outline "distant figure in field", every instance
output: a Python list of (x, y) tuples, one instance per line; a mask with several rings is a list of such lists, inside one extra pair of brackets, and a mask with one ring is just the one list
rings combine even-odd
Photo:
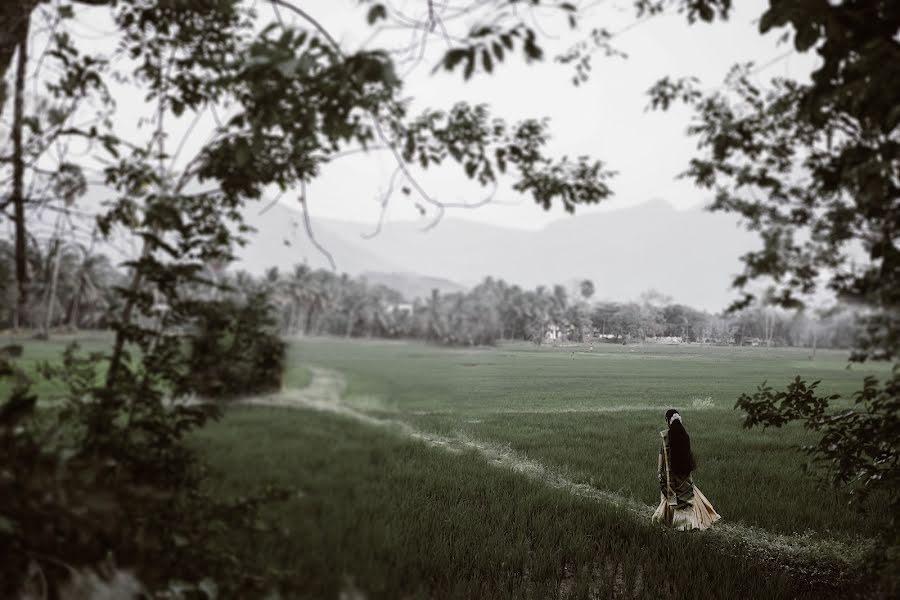
[(658, 463), (658, 478), (661, 495), (660, 503), (652, 517), (653, 521), (680, 530), (706, 529), (721, 518), (716, 512), (709, 501), (693, 483), (691, 473), (696, 467), (689, 436), (683, 425), (681, 416), (674, 408), (666, 411), (665, 418), (668, 428), (660, 432), (661, 442)]

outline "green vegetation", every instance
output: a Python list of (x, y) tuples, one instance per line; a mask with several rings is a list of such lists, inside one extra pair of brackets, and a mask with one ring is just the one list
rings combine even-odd
[[(504, 445), (569, 474), (573, 478), (653, 504), (657, 495), (652, 479), (658, 448), (656, 432), (663, 428), (662, 412), (677, 406), (686, 416), (699, 461), (698, 483), (722, 514), (733, 520), (781, 532), (817, 531), (843, 535), (876, 533), (885, 514), (869, 518), (847, 508), (846, 498), (833, 491), (818, 490), (816, 481), (802, 472), (799, 448), (815, 439), (797, 426), (784, 431), (742, 431), (742, 416), (731, 408), (740, 393), (766, 377), (822, 379), (822, 388), (833, 394), (855, 389), (869, 371), (846, 370), (846, 353), (828, 352), (811, 362), (803, 353), (789, 349), (603, 345), (590, 353), (583, 347), (535, 351), (527, 345), (502, 347), (497, 350), (450, 351), (412, 344), (346, 343), (330, 340), (310, 340), (298, 345), (317, 364), (338, 369), (348, 378), (347, 404), (373, 413), (407, 421), (422, 429), (450, 436), (459, 434)], [(809, 509), (809, 498), (817, 498), (816, 510)]]
[[(847, 370), (845, 353), (823, 351), (811, 362), (802, 351), (787, 349), (600, 345), (591, 353), (584, 347), (538, 349), (528, 344), (505, 345), (497, 349), (452, 350), (402, 342), (366, 342), (311, 338), (289, 345), (285, 388), (304, 388), (312, 379), (307, 364), (337, 368), (347, 379), (346, 404), (374, 415), (403, 420), (421, 429), (449, 436), (458, 434), (503, 445), (564, 472), (572, 478), (651, 504), (656, 500), (652, 477), (657, 451), (656, 432), (663, 428), (661, 414), (670, 406), (684, 411), (699, 460), (698, 483), (727, 519), (786, 533), (810, 530), (831, 535), (875, 534), (884, 515), (867, 516), (845, 507), (846, 498), (836, 492), (817, 489), (815, 480), (802, 471), (798, 447), (813, 442), (813, 436), (796, 426), (783, 431), (742, 431), (740, 413), (731, 410), (737, 397), (763, 378), (786, 379), (800, 374), (812, 380), (821, 379), (825, 392), (846, 394), (857, 387), (865, 375), (887, 368), (877, 365)], [(58, 356), (68, 339), (27, 342), (21, 364), (26, 367)], [(94, 335), (78, 342), (87, 349), (100, 350), (111, 340)], [(53, 382), (39, 381), (42, 398), (53, 398)], [(809, 510), (810, 497), (817, 497), (816, 510)]]
[(593, 299), (594, 283), (583, 279), (576, 286), (542, 285), (529, 289), (490, 275), (468, 290), (443, 293), (433, 287), (425, 296), (409, 296), (386, 284), (370, 284), (367, 276), (354, 276), (334, 270), (310, 268), (299, 263), (285, 272), (273, 267), (257, 278), (244, 271), (226, 271), (218, 275), (221, 282), (245, 293), (253, 291), (265, 293), (276, 307), (278, 330), (284, 335), (329, 336), (393, 339), (415, 339), (448, 346), (488, 346), (503, 340), (531, 341), (539, 345), (549, 341), (625, 343), (663, 338), (723, 345), (807, 347), (813, 356), (819, 348), (851, 348), (861, 331), (857, 323), (857, 308), (840, 305), (816, 314), (787, 312), (760, 305), (733, 313), (713, 314), (674, 302), (669, 296), (650, 290), (641, 295), (640, 302), (618, 302)]
[(352, 403), (355, 396), (380, 396), (386, 410), (403, 412), (430, 411), (469, 415), (474, 413), (504, 411), (597, 409), (630, 406), (689, 409), (693, 400), (711, 398), (717, 409), (731, 409), (739, 395), (767, 378), (774, 379), (800, 375), (823, 380), (822, 389), (830, 393), (847, 393), (860, 385), (866, 372), (888, 372), (888, 366), (873, 364), (847, 370), (847, 352), (824, 351), (811, 361), (806, 350), (701, 346), (631, 345), (599, 344), (592, 353), (586, 345), (538, 348), (527, 343), (501, 345), (495, 349), (446, 349), (427, 345), (390, 341), (347, 342), (319, 337), (298, 342), (292, 353), (305, 363), (338, 369), (348, 378), (348, 400)]
[(340, 590), (359, 589), (371, 598), (504, 598), (607, 597), (792, 598), (847, 594), (847, 589), (831, 587), (826, 564), (818, 574), (792, 570), (782, 562), (777, 570), (764, 560), (745, 560), (742, 548), (726, 548), (705, 534), (681, 535), (646, 525), (634, 525), (622, 510), (583, 499), (493, 467), (475, 453), (451, 454), (345, 418), (306, 410), (236, 409), (224, 421), (200, 431), (198, 443), (223, 474), (222, 491), (236, 495), (263, 479), (298, 488), (295, 496), (277, 509), (280, 523), (289, 535), (248, 548), (246, 554), (289, 570), (290, 598), (336, 598)]
[(753, 63), (733, 65), (721, 89), (700, 92), (695, 78), (662, 79), (650, 90), (651, 106), (665, 108), (676, 99), (693, 106), (695, 116), (687, 132), (697, 139), (698, 153), (690, 158), (682, 175), (715, 196), (708, 209), (737, 214), (750, 230), (758, 232), (761, 246), (741, 257), (745, 268), (732, 282), (743, 293), (732, 310), (758, 302), (790, 309), (813, 310), (824, 292), (840, 301), (866, 307), (859, 320), (863, 332), (853, 341), (852, 361), (891, 361), (894, 371), (868, 380), (853, 393), (854, 409), (836, 414), (830, 408), (838, 397), (820, 393), (815, 383), (798, 376), (778, 391), (775, 383), (742, 395), (737, 405), (746, 413), (745, 427), (776, 427), (795, 422), (819, 435), (808, 451), (815, 462), (827, 465), (831, 486), (850, 490), (860, 499), (877, 492), (891, 515), (880, 534), (884, 549), (880, 557), (891, 597), (900, 596), (900, 518), (900, 436), (900, 249), (895, 225), (900, 219), (900, 148), (900, 87), (891, 84), (900, 76), (900, 12), (896, 1), (822, 2), (814, 0), (773, 0), (758, 21), (760, 33), (785, 29), (797, 52), (815, 51), (820, 59), (807, 82), (778, 77), (759, 87)]
[(276, 333), (272, 307), (265, 294), (255, 294), (242, 303), (229, 299), (209, 303), (206, 311), (197, 322), (195, 335), (189, 343), (188, 368), (181, 385), (196, 391), (201, 397), (220, 400), (260, 393), (277, 391), (282, 387), (286, 344)]
[[(743, 548), (723, 555), (717, 538), (704, 534), (673, 538), (666, 532), (631, 522), (621, 509), (577, 497), (490, 465), (490, 461), (475, 453), (452, 453), (403, 438), (403, 433), (317, 412), (238, 408), (200, 434), (200, 444), (220, 472), (222, 491), (232, 494), (264, 482), (296, 487), (301, 495), (278, 509), (277, 519), (290, 533), (288, 543), (277, 541), (256, 550), (259, 557), (298, 573), (287, 578), (312, 597), (331, 596), (351, 578), (355, 585), (376, 598), (417, 594), (441, 597), (514, 596), (526, 589), (543, 590), (534, 597), (555, 596), (552, 590), (606, 585), (650, 596), (650, 569), (660, 567), (663, 573), (694, 573), (673, 583), (677, 590), (700, 577), (716, 597), (791, 597), (805, 594), (794, 571), (784, 566), (785, 556), (774, 557), (780, 567), (764, 576), (757, 569), (772, 569), (765, 559)], [(662, 410), (675, 405), (684, 411), (701, 466), (696, 480), (727, 521), (790, 535), (825, 546), (838, 540), (859, 551), (889, 516), (880, 510), (866, 516), (847, 507), (845, 495), (822, 488), (798, 467), (798, 447), (814, 437), (796, 427), (770, 432), (741, 430), (741, 415), (732, 409), (735, 398), (762, 375), (821, 377), (823, 388), (839, 393), (858, 385), (865, 373), (846, 369), (846, 354), (825, 351), (814, 362), (793, 350), (603, 345), (592, 353), (583, 348), (537, 348), (526, 344), (489, 349), (452, 350), (410, 343), (305, 339), (291, 344), (287, 380), (297, 377), (297, 362), (336, 369), (348, 379), (343, 404), (373, 417), (400, 422), (443, 437), (482, 441), (521, 454), (570, 479), (650, 505), (657, 501), (653, 478)], [(603, 582), (604, 562), (619, 556), (632, 571), (614, 583)], [(828, 577), (804, 575), (801, 581), (833, 582), (847, 565), (820, 563)], [(611, 548), (608, 530), (622, 549)]]
[(285, 374), (285, 387), (294, 389), (307, 387), (311, 380), (311, 373), (309, 369), (301, 365), (293, 365)]
[[(198, 431), (194, 439), (217, 473), (211, 493), (239, 501), (246, 491), (270, 484), (295, 490), (289, 501), (268, 508), (275, 530), (251, 541), (235, 540), (243, 560), (283, 570), (285, 585), (304, 597), (332, 597), (353, 585), (374, 597), (423, 596), (440, 597), (514, 597), (527, 593), (542, 597), (612, 589), (647, 598), (668, 583), (675, 598), (701, 576), (713, 597), (793, 597), (816, 594), (836, 597), (849, 578), (847, 563), (828, 550), (828, 559), (814, 566), (760, 553), (706, 533), (678, 536), (632, 519), (623, 508), (578, 496), (495, 466), (478, 452), (448, 452), (408, 438), (400, 428), (379, 427), (316, 411), (234, 406), (222, 419)], [(840, 394), (855, 388), (866, 374), (888, 368), (879, 364), (847, 371), (845, 353), (823, 351), (811, 362), (801, 350), (658, 345), (540, 348), (530, 344), (511, 344), (492, 349), (450, 349), (414, 343), (306, 338), (289, 344), (285, 387), (304, 388), (311, 382), (310, 366), (337, 369), (347, 380), (342, 403), (361, 413), (448, 438), (480, 441), (538, 462), (571, 481), (648, 505), (656, 502), (655, 463), (662, 412), (671, 405), (682, 409), (700, 461), (696, 481), (728, 522), (802, 538), (807, 545), (843, 543), (858, 558), (888, 516), (883, 510), (865, 515), (846, 507), (846, 497), (831, 489), (822, 489), (798, 467), (798, 446), (815, 438), (797, 427), (771, 431), (741, 430), (741, 414), (731, 409), (737, 396), (762, 376), (821, 378), (823, 390)], [(53, 358), (67, 340), (26, 342), (22, 365)], [(111, 338), (90, 337), (82, 344), (98, 351), (112, 342)]]
[[(44, 340), (21, 336), (0, 336), (0, 345), (17, 344), (23, 346), (23, 355), (15, 361), (17, 366), (25, 372), (32, 381), (32, 392), (37, 395), (41, 404), (46, 404), (59, 400), (66, 394), (59, 380), (49, 380), (40, 376), (38, 372), (39, 365), (47, 362), (54, 363), (59, 362), (64, 350), (69, 344), (76, 342), (84, 352), (108, 351), (112, 344), (112, 335), (107, 332), (82, 332), (78, 334), (55, 336), (51, 339)], [(10, 380), (0, 379), (0, 397), (5, 398), (11, 386)], [(105, 372), (105, 365), (99, 364), (98, 371)]]
[[(357, 423), (322, 415), (241, 411), (206, 433), (207, 408), (179, 399), (236, 392), (228, 378), (240, 381), (242, 392), (269, 392), (280, 379), (280, 343), (235, 344), (236, 333), (219, 338), (214, 326), (203, 353), (188, 360), (185, 340), (215, 319), (217, 276), (247, 229), (240, 224), (247, 202), (261, 200), (266, 191), (296, 191), (308, 232), (307, 185), (320, 178), (328, 164), (363, 150), (389, 146), (397, 165), (381, 203), (384, 216), (399, 176), (430, 229), (447, 208), (421, 186), (410, 168), (455, 163), (468, 178), (487, 188), (506, 183), (545, 209), (600, 202), (614, 172), (593, 157), (559, 158), (544, 154), (551, 133), (545, 120), (529, 118), (516, 123), (495, 119), (486, 106), (461, 103), (409, 114), (408, 93), (395, 66), (420, 59), (437, 27), (448, 44), (438, 65), (465, 78), (492, 73), (505, 56), (522, 53), (527, 63), (543, 58), (541, 25), (512, 9), (522, 2), (477, 2), (452, 12), (428, 3), (427, 22), (410, 22), (406, 15), (373, 1), (365, 13), (368, 26), (413, 29), (412, 45), (398, 54), (388, 43), (349, 50), (313, 15), (288, 0), (272, 0), (272, 15), (238, 1), (177, 2), (81, 0), (73, 4), (37, 0), (0, 4), (0, 76), (16, 56), (9, 145), (2, 153), (10, 189), (1, 202), (14, 227), (15, 243), (0, 247), (0, 322), (49, 335), (52, 325), (110, 327), (116, 331), (109, 355), (67, 353), (62, 367), (47, 372), (65, 381), (65, 390), (47, 387), (36, 392), (65, 397), (65, 410), (36, 411), (38, 399), (14, 364), (19, 349), (0, 349), (0, 376), (16, 378), (0, 410), (0, 596), (76, 598), (75, 582), (65, 591), (56, 570), (73, 580), (97, 580), (76, 597), (126, 597), (146, 584), (152, 593), (184, 586), (203, 597), (249, 597), (271, 588), (270, 566), (313, 567), (287, 582), (309, 594), (346, 588), (334, 575), (352, 570), (375, 596), (546, 596), (567, 595), (800, 597), (843, 594), (841, 569), (853, 549), (832, 561), (790, 559), (790, 543), (753, 545), (752, 530), (724, 527), (696, 537), (657, 530), (568, 492), (577, 488), (557, 475), (550, 490), (535, 473), (551, 473), (539, 462), (518, 474), (490, 469), (484, 446), (459, 444), (460, 430), (532, 454), (579, 479), (617, 488), (635, 498), (643, 497), (636, 475), (602, 470), (610, 461), (630, 465), (635, 474), (645, 467), (642, 453), (618, 456), (653, 432), (652, 414), (671, 403), (690, 400), (713, 481), (707, 491), (739, 517), (781, 532), (811, 527), (823, 545), (832, 528), (839, 534), (872, 533), (887, 516), (879, 552), (882, 565), (896, 557), (900, 513), (900, 255), (897, 234), (899, 14), (893, 1), (823, 3), (821, 0), (774, 0), (758, 20), (761, 32), (787, 27), (786, 37), (800, 53), (815, 49), (822, 59), (810, 82), (776, 81), (766, 91), (751, 81), (759, 71), (752, 64), (736, 67), (726, 87), (704, 97), (689, 78), (657, 83), (651, 105), (666, 108), (674, 99), (695, 103), (697, 118), (688, 132), (698, 136), (700, 155), (691, 160), (686, 175), (716, 196), (712, 208), (741, 214), (764, 246), (746, 256), (736, 287), (771, 280), (761, 299), (787, 308), (802, 308), (823, 284), (839, 299), (866, 306), (863, 337), (854, 342), (854, 360), (885, 360), (896, 366), (866, 381), (854, 394), (859, 408), (842, 414), (853, 377), (834, 374), (829, 362), (801, 367), (795, 356), (750, 355), (738, 363), (699, 355), (584, 358), (507, 350), (509, 361), (489, 362), (505, 353), (454, 354), (408, 347), (390, 365), (392, 349), (367, 347), (370, 356), (348, 364), (348, 346), (309, 347), (313, 365), (334, 363), (351, 377), (347, 406), (335, 389), (284, 393), (279, 402), (332, 408)], [(763, 386), (739, 403), (746, 427), (800, 423), (820, 436), (814, 456), (832, 465), (831, 483), (889, 497), (889, 515), (847, 516), (835, 491), (816, 493), (786, 468), (784, 439), (809, 439), (788, 428), (790, 438), (740, 436), (728, 415), (716, 407), (752, 370), (758, 380), (802, 370), (784, 393)], [(247, 484), (281, 478), (309, 486), (315, 527), (288, 545), (267, 536), (255, 560), (248, 555), (264, 526), (256, 511), (277, 489), (247, 499)], [(472, 315), (485, 316), (482, 303), (435, 297), (427, 316), (426, 340), (475, 345), (506, 336), (465, 329)], [(511, 303), (520, 334), (542, 342), (558, 324), (564, 302), (538, 291), (526, 307)], [(685, 13), (688, 22), (712, 21), (729, 15), (731, 0), (638, 0), (638, 18), (669, 11)], [(616, 54), (605, 28), (581, 34), (558, 62), (575, 65), (575, 83), (586, 80), (592, 54)], [(116, 279), (94, 244), (139, 242), (126, 284)], [(84, 43), (73, 25), (87, 4), (110, 18), (101, 37), (112, 45)], [(376, 315), (364, 290), (341, 324), (345, 336), (372, 332)], [(323, 290), (295, 281), (285, 307), (305, 306), (304, 332), (315, 322)], [(205, 445), (212, 461), (235, 449), (214, 494), (203, 462), (184, 442)], [(216, 123), (214, 133), (193, 156), (179, 156), (194, 127), (209, 111)], [(615, 312), (643, 340), (658, 322), (633, 306)], [(242, 414), (276, 434), (272, 446), (243, 444)], [(114, 568), (119, 593), (98, 593), (111, 587), (93, 575), (115, 555), (143, 580)], [(29, 252), (45, 208), (57, 212), (46, 252)], [(478, 448), (461, 456), (423, 446), (435, 433), (415, 432), (409, 422), (454, 436), (443, 449)], [(121, 85), (143, 93), (146, 103), (117, 112), (116, 91)], [(90, 187), (104, 187), (101, 211), (71, 209)], [(574, 30), (583, 15), (574, 2), (548, 3)], [(689, 340), (710, 338), (692, 333), (695, 315), (683, 309), (669, 315)], [(568, 339), (581, 339), (594, 316), (576, 309)], [(153, 131), (133, 140), (125, 124), (153, 117)], [(399, 433), (417, 433), (420, 442), (367, 427), (393, 424)], [(180, 117), (193, 117), (180, 142), (171, 136)], [(90, 244), (77, 239), (73, 211), (90, 232)], [(74, 138), (89, 143), (90, 153), (64, 150)], [(763, 314), (767, 346), (775, 334), (769, 314)], [(468, 33), (445, 30), (444, 19), (469, 28)], [(275, 455), (274, 472), (261, 469), (261, 458)], [(44, 46), (39, 59), (29, 59), (29, 46)], [(0, 114), (9, 95), (0, 84)], [(593, 433), (611, 441), (593, 448)], [(272, 513), (291, 525), (289, 511)]]

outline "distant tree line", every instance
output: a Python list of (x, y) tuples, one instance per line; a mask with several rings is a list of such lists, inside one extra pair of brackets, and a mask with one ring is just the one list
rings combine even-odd
[[(354, 337), (419, 339), (446, 345), (490, 345), (502, 340), (527, 340), (538, 344), (588, 342), (630, 343), (648, 340), (739, 345), (829, 347), (850, 348), (859, 332), (853, 311), (790, 312), (763, 306), (748, 307), (732, 314), (714, 314), (678, 303), (657, 292), (647, 292), (636, 302), (597, 301), (593, 282), (585, 280), (572, 285), (539, 286), (530, 290), (490, 276), (466, 292), (441, 293), (435, 289), (430, 297), (410, 301), (399, 292), (385, 285), (369, 283), (365, 278), (299, 265), (285, 272), (272, 268), (261, 276), (209, 268), (206, 276), (217, 284), (212, 290), (198, 288), (197, 293), (222, 299), (245, 299), (262, 294), (270, 299), (275, 311), (274, 320), (283, 335), (326, 335)], [(28, 324), (43, 334), (52, 329), (105, 329), (108, 309), (116, 300), (115, 290), (126, 278), (106, 256), (81, 246), (52, 244), (47, 249), (34, 242), (28, 255), (33, 266), (32, 290)], [(4, 300), (0, 309), (0, 327), (11, 327), (14, 298), (10, 244), (0, 241), (0, 280)]]
[(385, 285), (369, 283), (366, 279), (300, 265), (285, 273), (272, 268), (259, 278), (244, 272), (220, 274), (220, 283), (228, 294), (267, 294), (276, 308), (279, 326), (284, 335), (328, 335), (353, 337), (418, 339), (446, 345), (490, 345), (503, 340), (524, 340), (536, 343), (587, 342), (628, 343), (647, 341), (685, 342), (736, 345), (850, 348), (858, 333), (856, 313), (848, 309), (797, 313), (764, 306), (748, 307), (735, 313), (714, 314), (672, 301), (660, 293), (649, 291), (633, 302), (595, 301), (595, 285), (589, 279), (567, 286), (558, 284), (527, 289), (490, 276), (466, 292), (442, 293), (435, 289), (430, 297), (407, 300), (401, 293)]
[[(110, 327), (109, 318), (119, 301), (115, 288), (124, 284), (125, 276), (106, 255), (82, 244), (54, 238), (48, 243), (42, 243), (33, 237), (29, 241), (27, 254), (30, 276), (28, 287), (30, 301), (25, 308), (22, 328), (31, 328), (46, 334), (48, 328), (103, 329)], [(10, 328), (14, 322), (16, 303), (15, 260), (13, 245), (5, 240), (0, 240), (0, 328)]]
[(385, 285), (369, 283), (364, 277), (353, 277), (299, 265), (287, 273), (272, 269), (260, 278), (242, 272), (221, 275), (222, 284), (241, 293), (267, 293), (279, 312), (278, 321), (284, 335), (331, 335), (349, 337), (409, 338), (450, 345), (490, 345), (503, 340), (527, 340), (535, 343), (586, 342), (630, 343), (645, 341), (663, 341), (742, 345), (850, 348), (858, 333), (856, 313), (847, 309), (797, 313), (764, 306), (749, 307), (732, 314), (714, 314), (675, 302), (656, 292), (644, 293), (637, 302), (595, 301), (595, 286), (589, 279), (568, 287), (560, 284), (529, 289), (489, 276), (468, 291), (445, 293), (434, 290), (430, 297), (408, 300), (401, 293)]

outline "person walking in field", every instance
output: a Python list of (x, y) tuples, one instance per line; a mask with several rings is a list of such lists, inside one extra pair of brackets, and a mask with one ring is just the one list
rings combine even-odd
[(693, 483), (691, 472), (697, 469), (690, 443), (690, 438), (683, 425), (681, 416), (674, 408), (666, 411), (665, 418), (668, 428), (660, 432), (661, 442), (658, 464), (658, 478), (661, 495), (660, 503), (652, 517), (653, 521), (680, 530), (706, 529), (721, 518), (716, 512), (709, 501)]

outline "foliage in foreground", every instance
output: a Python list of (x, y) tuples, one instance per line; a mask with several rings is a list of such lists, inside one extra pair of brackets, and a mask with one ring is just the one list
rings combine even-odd
[[(45, 201), (24, 197), (25, 178), (82, 173), (93, 165), (47, 159), (44, 150), (58, 140), (85, 139), (102, 168), (104, 212), (96, 218), (95, 235), (106, 240), (123, 237), (140, 243), (140, 254), (125, 264), (131, 271), (105, 312), (116, 335), (110, 354), (81, 357), (70, 351), (62, 367), (47, 372), (64, 380), (69, 394), (64, 408), (51, 416), (32, 412), (36, 400), (21, 383), (5, 411), (4, 440), (20, 462), (3, 469), (11, 489), (25, 490), (0, 499), (13, 559), (1, 565), (5, 587), (13, 593), (29, 570), (41, 581), (54, 581), (53, 565), (63, 565), (63, 577), (111, 552), (124, 564), (135, 567), (151, 591), (168, 587), (176, 578), (235, 597), (258, 595), (272, 584), (264, 570), (247, 570), (232, 548), (217, 544), (221, 531), (239, 532), (243, 544), (251, 541), (255, 512), (246, 502), (224, 503), (204, 492), (204, 464), (182, 441), (211, 417), (209, 407), (184, 400), (192, 396), (270, 390), (280, 382), (283, 347), (273, 335), (260, 335), (267, 325), (267, 304), (245, 307), (203, 299), (212, 282), (203, 276), (206, 266), (227, 264), (247, 227), (241, 223), (241, 208), (273, 188), (301, 190), (298, 201), (306, 209), (306, 187), (330, 161), (378, 143), (392, 146), (407, 185), (417, 187), (406, 163), (426, 166), (452, 162), (480, 185), (491, 185), (508, 173), (516, 190), (529, 194), (543, 208), (560, 201), (567, 210), (607, 198), (609, 170), (589, 157), (547, 157), (548, 123), (535, 118), (508, 125), (482, 107), (462, 104), (410, 118), (392, 56), (384, 50), (347, 52), (310, 17), (298, 27), (275, 18), (265, 27), (255, 10), (238, 0), (101, 2), (114, 25), (115, 42), (127, 61), (78, 46), (67, 30), (77, 8), (65, 2), (45, 7), (51, 32), (46, 57), (56, 68), (43, 88), (47, 110), (33, 117), (24, 114), (28, 24), (35, 1), (0, 11), (0, 72), (7, 67), (14, 45), (18, 45), (12, 155), (13, 195), (3, 202), (15, 208), (17, 306), (14, 323), (27, 323), (26, 211)], [(111, 81), (140, 89), (153, 113), (154, 130), (141, 142), (126, 141), (116, 126)], [(167, 125), (188, 112), (198, 117), (218, 107), (229, 114), (195, 156), (179, 161), (180, 148), (166, 148)], [(83, 128), (76, 117), (82, 101), (100, 117)], [(419, 196), (439, 217), (444, 207), (418, 187)], [(64, 214), (85, 190), (80, 188), (56, 207)], [(58, 480), (48, 473), (64, 472), (68, 463), (79, 467)], [(283, 9), (306, 15), (290, 2), (277, 2)], [(61, 257), (57, 252), (51, 280), (56, 281)], [(48, 169), (31, 170), (41, 160), (49, 160)], [(48, 307), (52, 306), (54, 282), (47, 291)], [(102, 361), (108, 366), (103, 377), (96, 371)], [(59, 527), (49, 516), (60, 510)]]
[(191, 337), (184, 387), (207, 399), (225, 399), (238, 396), (273, 392), (281, 388), (284, 368), (286, 345), (276, 333), (272, 307), (265, 293), (253, 293), (243, 302), (229, 298), (208, 302), (205, 311), (195, 325), (196, 330)]
[(830, 402), (839, 399), (839, 395), (821, 396), (817, 394), (818, 381), (809, 384), (798, 376), (784, 391), (776, 391), (765, 383), (752, 395), (742, 394), (735, 407), (746, 412), (744, 427), (779, 427), (791, 422), (800, 422), (807, 428), (822, 435), (817, 442), (803, 448), (818, 463), (823, 465), (825, 479), (835, 487), (849, 488), (856, 500), (863, 501), (872, 496), (889, 504), (887, 521), (881, 531), (881, 553), (872, 566), (877, 576), (885, 579), (885, 586), (900, 591), (900, 578), (896, 569), (900, 556), (900, 453), (900, 369), (895, 367), (893, 375), (882, 384), (874, 377), (867, 377), (862, 389), (852, 394), (856, 405), (853, 409), (834, 411), (829, 409)]
[[(797, 420), (823, 436), (809, 451), (829, 468), (828, 479), (836, 485), (853, 487), (859, 497), (874, 489), (885, 490), (895, 507), (900, 494), (898, 431), (900, 424), (900, 389), (897, 363), (900, 356), (900, 250), (896, 231), (900, 220), (900, 88), (894, 84), (900, 74), (900, 4), (891, 0), (822, 3), (815, 0), (786, 0), (771, 3), (759, 21), (760, 32), (786, 28), (797, 52), (815, 51), (821, 60), (808, 83), (776, 78), (766, 90), (753, 83), (753, 64), (737, 65), (727, 80), (727, 92), (700, 93), (691, 79), (661, 80), (651, 91), (651, 105), (664, 108), (675, 99), (694, 104), (696, 115), (689, 132), (698, 137), (701, 154), (691, 160), (685, 176), (716, 195), (710, 209), (735, 213), (761, 237), (762, 248), (743, 257), (745, 270), (733, 283), (745, 293), (735, 308), (747, 305), (757, 296), (786, 308), (803, 308), (821, 289), (864, 309), (864, 333), (856, 342), (852, 361), (880, 360), (895, 363), (893, 375), (880, 383), (870, 378), (854, 396), (858, 408), (835, 413), (827, 411), (832, 397), (817, 397), (814, 384), (797, 379), (780, 393), (763, 384), (754, 395), (742, 395), (736, 405), (747, 412), (746, 425), (775, 425)], [(900, 534), (896, 518), (883, 529), (889, 572), (896, 569)]]
[(818, 460), (825, 463), (835, 484), (840, 486), (859, 484), (852, 492), (863, 497), (876, 490), (885, 490), (896, 510), (900, 507), (900, 397), (900, 373), (896, 373), (882, 386), (875, 377), (866, 377), (863, 389), (853, 395), (859, 409), (829, 412), (829, 402), (838, 399), (839, 395), (817, 396), (818, 381), (808, 384), (798, 376), (784, 391), (777, 391), (764, 383), (753, 395), (741, 394), (736, 406), (746, 412), (744, 426), (780, 427), (792, 421), (801, 421), (805, 427), (824, 434), (816, 444), (805, 449)]
[[(44, 375), (61, 379), (67, 393), (62, 407), (36, 411), (37, 397), (30, 392), (27, 378), (9, 361), (16, 348), (7, 348), (0, 364), (0, 373), (16, 380), (9, 398), (0, 407), (0, 543), (5, 559), (0, 569), (0, 596), (65, 597), (83, 588), (88, 598), (116, 582), (115, 598), (126, 592), (196, 591), (202, 597), (216, 597), (212, 590), (228, 593), (260, 593), (277, 581), (276, 573), (247, 569), (240, 548), (223, 541), (224, 534), (240, 530), (249, 543), (260, 526), (258, 505), (283, 497), (283, 492), (271, 488), (233, 500), (219, 498), (205, 491), (208, 471), (199, 455), (181, 442), (186, 434), (219, 414), (215, 405), (185, 404), (165, 398), (144, 379), (123, 409), (111, 413), (98, 372), (99, 355), (80, 356), (74, 345), (66, 350), (62, 366), (43, 365)], [(127, 572), (111, 567), (98, 578), (98, 569), (111, 563), (128, 566)], [(209, 356), (224, 358), (221, 352)]]

